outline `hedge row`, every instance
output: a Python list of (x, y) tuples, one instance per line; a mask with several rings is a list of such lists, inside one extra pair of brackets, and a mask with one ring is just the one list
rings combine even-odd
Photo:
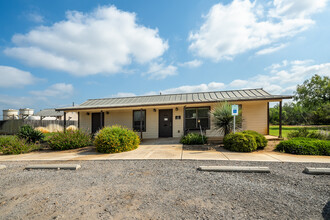
[(330, 156), (330, 141), (324, 140), (320, 140), (312, 138), (292, 138), (292, 139), (280, 142), (276, 147), (276, 150), (287, 153), (303, 155), (321, 155)]

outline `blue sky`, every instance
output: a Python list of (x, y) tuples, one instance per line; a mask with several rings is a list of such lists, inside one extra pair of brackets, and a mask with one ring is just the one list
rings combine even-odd
[(0, 109), (29, 107), (38, 110), (45, 108), (69, 106), (73, 102), (79, 104), (90, 98), (97, 98), (153, 94), (224, 90), (251, 88), (263, 88), (273, 94), (292, 94), (296, 86), (315, 74), (330, 76), (330, 8), (327, 0), (223, 1), (203, 0), (159, 0), (119, 1), (65, 0), (50, 1), (40, 0), (22, 1), (0, 1)]

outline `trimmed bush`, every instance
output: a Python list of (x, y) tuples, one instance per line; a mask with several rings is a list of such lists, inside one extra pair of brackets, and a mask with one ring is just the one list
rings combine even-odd
[(319, 140), (311, 138), (295, 138), (281, 142), (276, 146), (276, 150), (283, 152), (294, 154), (305, 155), (321, 155), (330, 156), (330, 141), (324, 140)]
[(16, 154), (27, 153), (40, 148), (40, 145), (39, 145), (32, 143), (27, 142), (25, 139), (22, 139), (16, 136), (0, 136), (0, 152), (2, 152), (4, 154)]
[(21, 126), (17, 135), (19, 138), (24, 139), (28, 142), (34, 142), (32, 143), (40, 142), (44, 137), (43, 133), (41, 131), (37, 130), (36, 130), (29, 125), (24, 125), (22, 126)]
[(54, 150), (64, 150), (80, 148), (85, 147), (91, 144), (91, 136), (88, 134), (80, 130), (68, 130), (65, 132), (56, 132), (49, 136), (48, 143), (50, 148)]
[(255, 136), (249, 134), (238, 132), (234, 134), (233, 133), (229, 134), (224, 137), (224, 148), (225, 148), (231, 151), (240, 152), (251, 152), (257, 150), (257, 145)]
[(133, 150), (137, 148), (138, 147), (140, 143), (140, 139), (138, 135), (134, 132), (133, 131), (123, 127), (119, 126), (115, 125), (117, 126), (105, 127), (98, 132), (95, 138), (94, 143), (95, 146), (97, 151), (103, 153), (116, 153)]
[(288, 133), (288, 139), (290, 139), (300, 137), (311, 138), (323, 140), (329, 140), (330, 138), (330, 136), (328, 132), (326, 131), (310, 131), (306, 128), (308, 127), (301, 127), (303, 128), (298, 128), (298, 130)]
[(181, 137), (180, 142), (181, 143), (187, 145), (198, 145), (207, 143), (207, 137), (197, 133), (189, 133), (186, 135)]
[(268, 140), (264, 137), (265, 136), (255, 131), (249, 130), (244, 130), (246, 131), (241, 132), (245, 134), (249, 134), (253, 136), (254, 136), (257, 146), (258, 149), (263, 149), (267, 146)]

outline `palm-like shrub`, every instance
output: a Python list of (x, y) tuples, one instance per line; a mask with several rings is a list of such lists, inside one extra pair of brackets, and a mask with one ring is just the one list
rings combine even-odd
[(36, 143), (37, 141), (39, 142), (44, 138), (44, 134), (40, 131), (33, 128), (29, 125), (25, 125), (21, 126), (17, 135), (19, 138), (24, 139), (28, 142)]
[[(230, 133), (233, 129), (233, 122), (234, 116), (232, 116), (231, 107), (231, 106), (228, 102), (224, 102), (222, 103), (218, 103), (211, 113), (212, 113), (215, 127), (219, 130), (220, 133), (224, 134), (224, 136), (225, 136)], [(237, 115), (236, 120), (236, 128), (239, 128), (239, 125), (241, 121), (241, 117)]]

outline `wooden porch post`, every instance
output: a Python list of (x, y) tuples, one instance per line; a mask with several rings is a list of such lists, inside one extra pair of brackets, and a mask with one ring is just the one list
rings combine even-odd
[(267, 102), (267, 135), (269, 135), (269, 102)]
[(64, 132), (66, 132), (66, 112), (64, 112)]
[(282, 101), (280, 101), (279, 104), (279, 138), (282, 138)]
[(80, 129), (80, 112), (78, 112), (78, 129)]
[(185, 116), (186, 112), (186, 106), (184, 106), (183, 113), (183, 120), (182, 118), (183, 122), (183, 135), (186, 135), (186, 122), (185, 118), (186, 114)]
[(140, 136), (142, 141), (143, 137), (143, 131), (142, 118), (142, 112), (143, 112), (141, 108), (140, 111)]
[(101, 130), (104, 126), (103, 120), (104, 122), (103, 117), (103, 112), (101, 109), (100, 116), (100, 120)]

